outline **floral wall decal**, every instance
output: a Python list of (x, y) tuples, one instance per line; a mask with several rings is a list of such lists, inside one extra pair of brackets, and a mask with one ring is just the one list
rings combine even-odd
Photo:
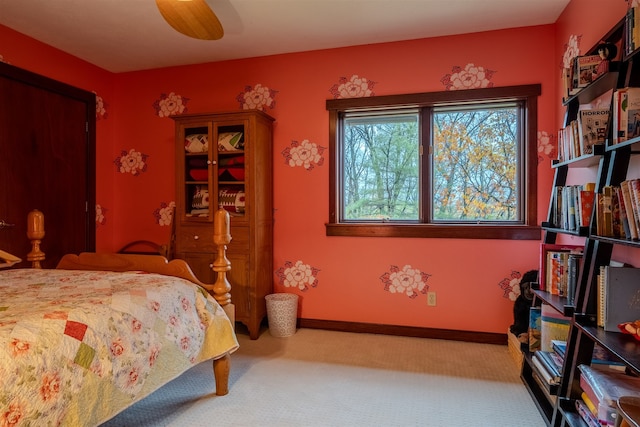
[(490, 70), (483, 67), (474, 65), (473, 63), (469, 63), (463, 68), (459, 66), (454, 66), (451, 73), (444, 76), (441, 80), (446, 90), (459, 90), (494, 87), (494, 83), (490, 81), (495, 71)]
[(307, 291), (311, 287), (316, 287), (318, 284), (317, 276), (320, 270), (307, 264), (300, 260), (299, 260), (294, 263), (290, 261), (286, 261), (284, 265), (276, 270), (276, 274), (280, 281), (280, 284), (286, 287), (296, 288), (302, 291)]
[(503, 291), (503, 297), (508, 299), (512, 301), (516, 300), (520, 294), (520, 288), (519, 284), (522, 276), (520, 272), (516, 271), (512, 271), (510, 276), (503, 279), (498, 285)]
[(100, 205), (101, 204), (96, 204), (96, 217), (95, 221), (97, 226), (104, 225), (106, 224), (106, 214), (108, 210)]
[(101, 96), (100, 96), (96, 94), (96, 120), (105, 119), (108, 117), (107, 108), (108, 105)]
[(153, 214), (157, 222), (161, 226), (171, 226), (173, 219), (173, 214), (175, 210), (175, 202), (172, 201), (168, 203), (164, 202), (161, 203), (159, 208), (154, 210)]
[(372, 90), (376, 83), (358, 75), (353, 75), (349, 78), (343, 77), (340, 78), (338, 83), (334, 84), (330, 89), (330, 93), (334, 96), (334, 99), (343, 98), (354, 98), (375, 96), (375, 94)]
[(563, 68), (571, 68), (573, 59), (574, 58), (579, 55), (579, 46), (582, 35), (571, 35), (568, 42), (564, 45), (565, 47), (565, 51), (563, 55)]
[(538, 161), (539, 164), (544, 160), (543, 157), (544, 155), (550, 159), (555, 159), (557, 156), (557, 147), (553, 140), (553, 136), (545, 131), (538, 131), (537, 134)]
[(429, 288), (427, 281), (431, 275), (423, 272), (409, 265), (405, 265), (401, 270), (398, 266), (392, 265), (389, 272), (385, 272), (380, 278), (384, 285), (384, 290), (393, 293), (404, 294), (413, 300), (420, 294), (426, 294)]
[(283, 150), (282, 154), (285, 158), (286, 163), (291, 167), (303, 167), (308, 171), (312, 170), (316, 166), (321, 166), (324, 162), (324, 157), (322, 157), (325, 147), (320, 146), (306, 139), (301, 142), (293, 140), (290, 145)]
[(118, 169), (118, 172), (125, 174), (126, 173), (130, 173), (135, 176), (137, 176), (147, 170), (147, 165), (146, 160), (149, 156), (146, 154), (139, 152), (134, 149), (127, 151), (122, 150), (121, 155), (114, 160), (114, 163)]
[(181, 96), (171, 91), (169, 94), (162, 93), (159, 98), (153, 104), (156, 114), (160, 117), (168, 117), (174, 115), (185, 113), (187, 112), (187, 104), (190, 99)]
[(241, 108), (245, 110), (256, 109), (263, 111), (267, 108), (273, 109), (275, 106), (275, 97), (278, 92), (260, 84), (256, 84), (256, 87), (246, 86), (244, 91), (239, 94), (236, 99), (240, 104)]

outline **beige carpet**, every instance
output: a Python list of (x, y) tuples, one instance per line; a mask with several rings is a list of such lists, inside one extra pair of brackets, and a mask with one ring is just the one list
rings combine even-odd
[(211, 362), (200, 364), (160, 390), (119, 415), (103, 426), (247, 426), (320, 426), (375, 426), (478, 427), (482, 426), (539, 427), (546, 425), (519, 377), (519, 371), (505, 346), (307, 329), (301, 329), (289, 338), (274, 338), (266, 330), (258, 340), (251, 341), (246, 334), (239, 332), (240, 349), (233, 355), (229, 395), (220, 398), (213, 394)]

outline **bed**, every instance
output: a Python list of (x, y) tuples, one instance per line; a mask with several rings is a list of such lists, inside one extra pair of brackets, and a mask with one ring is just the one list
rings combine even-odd
[[(219, 246), (217, 265), (218, 281), (213, 286), (200, 283), (185, 262), (177, 259), (170, 261), (159, 255), (88, 253), (63, 256), (56, 269), (25, 268), (0, 270), (0, 425), (58, 425), (95, 426), (111, 418), (202, 361), (213, 360), (216, 395), (227, 395), (230, 355), (239, 347), (233, 328), (231, 307), (226, 272), (231, 268), (223, 253), (230, 237), (226, 234), (213, 239)], [(39, 238), (33, 249), (28, 258), (39, 251)]]

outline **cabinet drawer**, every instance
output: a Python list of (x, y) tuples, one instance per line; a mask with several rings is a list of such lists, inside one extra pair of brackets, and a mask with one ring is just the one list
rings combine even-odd
[[(176, 236), (176, 245), (177, 251), (184, 252), (200, 252), (215, 253), (217, 249), (213, 241), (213, 226), (182, 226)], [(248, 249), (249, 239), (249, 231), (248, 227), (231, 227), (232, 242), (227, 247), (228, 251), (238, 253), (246, 253)]]
[(176, 236), (176, 250), (182, 252), (207, 252), (212, 253), (216, 251), (215, 245), (213, 242), (213, 225), (204, 227), (200, 226), (189, 226), (181, 227)]

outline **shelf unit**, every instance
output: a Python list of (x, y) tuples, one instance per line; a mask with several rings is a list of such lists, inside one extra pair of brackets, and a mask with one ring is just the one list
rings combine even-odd
[(232, 287), (231, 294), (235, 310), (235, 320), (246, 325), (252, 340), (258, 338), (262, 321), (266, 315), (266, 296), (273, 290), (273, 207), (272, 138), (273, 118), (259, 110), (199, 114), (186, 114), (173, 117), (176, 123), (176, 228), (175, 257), (186, 260), (198, 278), (207, 283), (214, 283), (216, 278), (212, 266), (217, 254), (213, 240), (213, 217), (219, 206), (229, 211), (231, 240), (226, 253), (232, 267), (227, 277)]
[[(578, 368), (579, 364), (590, 364), (594, 348), (597, 344), (627, 365), (627, 370), (640, 376), (640, 343), (628, 335), (615, 332), (607, 332), (596, 326), (597, 277), (600, 267), (610, 262), (614, 246), (621, 245), (640, 248), (640, 242), (596, 236), (596, 211), (595, 206), (589, 226), (575, 231), (569, 231), (553, 226), (553, 207), (550, 202), (548, 221), (542, 223), (544, 232), (543, 243), (555, 243), (559, 234), (584, 237), (583, 261), (578, 276), (574, 301), (536, 289), (534, 300), (536, 304), (545, 303), (560, 313), (571, 318), (561, 381), (557, 388), (551, 388), (537, 380), (531, 360), (531, 354), (527, 354), (524, 360), (521, 377), (548, 425), (556, 427), (578, 427), (587, 426), (576, 411), (575, 400), (580, 398), (582, 391), (579, 384), (580, 374)], [(562, 162), (554, 162), (553, 167), (555, 171), (553, 186), (565, 186), (571, 168), (596, 168), (596, 194), (606, 185), (618, 185), (626, 179), (631, 157), (640, 146), (640, 137), (613, 145), (611, 124), (605, 144), (592, 154)], [(565, 125), (576, 118), (579, 107), (617, 88), (640, 85), (640, 73), (632, 67), (634, 60), (639, 61), (634, 52), (631, 56), (622, 54), (622, 60), (611, 64), (610, 71), (564, 102), (566, 110)], [(625, 19), (622, 19), (602, 40), (624, 44)], [(590, 52), (596, 52), (596, 46)]]

